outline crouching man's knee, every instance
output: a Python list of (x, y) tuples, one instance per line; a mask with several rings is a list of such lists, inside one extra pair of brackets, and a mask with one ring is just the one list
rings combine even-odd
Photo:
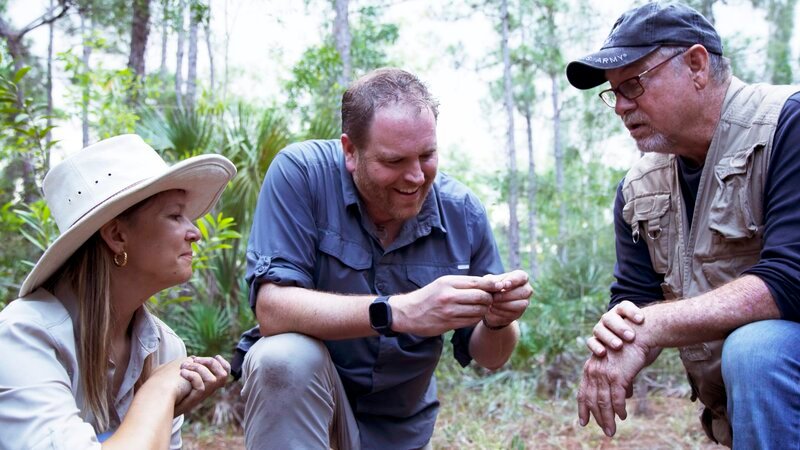
[(790, 447), (800, 441), (800, 430), (797, 425), (800, 414), (800, 396), (798, 396), (797, 381), (800, 374), (800, 348), (797, 344), (800, 339), (800, 323), (782, 320), (767, 320), (748, 324), (732, 332), (725, 341), (722, 357), (722, 371), (727, 394), (728, 416), (733, 429), (733, 448), (758, 448), (765, 449)]
[(321, 341), (302, 334), (292, 333), (288, 333), (262, 338), (253, 345), (246, 355), (243, 366), (243, 395), (247, 396), (256, 386), (269, 392), (270, 398), (274, 401), (276, 396), (282, 391), (288, 392), (294, 395), (299, 390), (305, 389), (311, 380), (318, 377), (332, 364), (327, 349)]
[(340, 401), (335, 387), (341, 384), (327, 349), (321, 341), (296, 333), (287, 333), (262, 338), (251, 347), (244, 359), (242, 375), (243, 384), (242, 395), (245, 400), (245, 415), (244, 419), (246, 447), (251, 450), (266, 448), (304, 449), (309, 448), (329, 448), (329, 432), (333, 421), (336, 403)]

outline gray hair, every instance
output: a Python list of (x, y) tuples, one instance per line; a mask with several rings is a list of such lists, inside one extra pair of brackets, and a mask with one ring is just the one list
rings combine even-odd
[[(730, 61), (728, 57), (709, 52), (709, 59), (710, 75), (711, 79), (715, 84), (720, 85), (728, 81), (732, 75)], [(675, 46), (662, 46), (653, 53), (668, 57), (688, 51), (689, 47)]]

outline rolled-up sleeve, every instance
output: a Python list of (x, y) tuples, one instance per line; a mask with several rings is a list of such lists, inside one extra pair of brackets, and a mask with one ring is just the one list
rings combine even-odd
[(261, 188), (248, 244), (247, 257), (246, 280), (250, 289), (250, 304), (254, 309), (260, 285), (267, 282), (282, 285), (293, 285), (309, 288), (313, 287), (312, 273), (316, 256), (314, 251), (318, 237), (310, 203), (313, 197), (310, 192), (309, 179), (304, 167), (295, 159), (296, 155), (283, 151), (278, 154), (270, 165)]

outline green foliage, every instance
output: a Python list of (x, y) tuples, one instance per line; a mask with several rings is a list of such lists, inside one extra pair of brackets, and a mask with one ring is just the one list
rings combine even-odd
[(192, 243), (192, 247), (195, 255), (193, 259), (193, 269), (197, 272), (209, 268), (209, 263), (210, 259), (221, 251), (232, 248), (230, 242), (241, 238), (240, 234), (232, 228), (235, 224), (234, 219), (230, 217), (225, 217), (221, 212), (215, 217), (209, 213), (197, 221), (197, 226), (200, 231), (202, 238), (200, 241)]
[(137, 132), (155, 148), (159, 150), (164, 158), (171, 161), (177, 161), (208, 152), (215, 134), (215, 124), (219, 121), (219, 117), (212, 112), (199, 109), (171, 108), (163, 112), (153, 108), (146, 107), (141, 110), (141, 119), (136, 126)]
[[(139, 88), (139, 84), (134, 73), (129, 68), (111, 69), (105, 68), (102, 60), (94, 62), (92, 67), (87, 67), (74, 49), (58, 54), (58, 59), (64, 64), (65, 70), (71, 78), (72, 84), (68, 91), (74, 114), (79, 117), (82, 108), (87, 108), (89, 124), (100, 139), (126, 133), (132, 133), (139, 117), (129, 99), (134, 97)], [(103, 37), (95, 36), (85, 42), (95, 50), (107, 50), (108, 43)]]
[(770, 0), (767, 17), (771, 24), (767, 50), (768, 62), (772, 84), (791, 84), (793, 80), (792, 68), (790, 63), (792, 55), (791, 44), (794, 31), (794, 23), (797, 0)]
[[(52, 127), (46, 122), (53, 118), (46, 113), (46, 107), (37, 100), (35, 95), (22, 95), (18, 87), (31, 70), (27, 67), (14, 71), (9, 67), (3, 67), (0, 57), (0, 138), (3, 142), (0, 152), (0, 202), (4, 205), (0, 209), (0, 229), (4, 238), (4, 244), (0, 249), (0, 306), (16, 297), (18, 287), (32, 263), (29, 259), (38, 253), (57, 236), (58, 232), (49, 215), (49, 211), (41, 200), (25, 206), (24, 201), (36, 198), (36, 186), (25, 186), (26, 181), (39, 182), (49, 164), (49, 153), (55, 142), (45, 140)], [(33, 170), (33, 178), (26, 179), (24, 167), (28, 163)]]
[[(326, 137), (317, 133), (320, 129), (324, 132), (341, 129), (341, 120), (339, 116), (341, 107), (341, 95), (347, 87), (338, 85), (343, 68), (341, 58), (335, 47), (331, 37), (321, 44), (308, 48), (292, 70), (292, 78), (284, 84), (288, 93), (287, 111), (298, 110), (300, 123), (306, 126), (312, 125), (316, 128), (305, 128), (298, 134), (306, 136)], [(359, 20), (351, 26), (352, 41), (351, 46), (352, 69), (354, 73), (347, 74), (351, 77), (388, 64), (387, 48), (396, 42), (399, 36), (399, 29), (395, 24), (380, 23), (380, 7), (365, 6), (353, 15)]]
[(25, 225), (19, 230), (27, 240), (43, 253), (58, 236), (59, 232), (55, 221), (52, 217), (49, 208), (43, 199), (42, 199), (14, 210), (14, 211)]
[(229, 354), (232, 340), (231, 331), (232, 320), (223, 306), (194, 301), (184, 308), (179, 308), (174, 324), (174, 330), (184, 340), (189, 354), (206, 355)]

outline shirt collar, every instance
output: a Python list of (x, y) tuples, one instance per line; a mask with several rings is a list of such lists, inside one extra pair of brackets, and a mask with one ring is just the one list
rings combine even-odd
[[(143, 305), (135, 311), (133, 319), (133, 337), (139, 344), (141, 349), (147, 354), (154, 352), (158, 348), (160, 341), (160, 334), (156, 323), (153, 317), (145, 307)], [(73, 329), (77, 331), (79, 326), (79, 309), (77, 297), (66, 281), (62, 280), (55, 285), (54, 292), (55, 296), (64, 306), (67, 310), (73, 323)]]

